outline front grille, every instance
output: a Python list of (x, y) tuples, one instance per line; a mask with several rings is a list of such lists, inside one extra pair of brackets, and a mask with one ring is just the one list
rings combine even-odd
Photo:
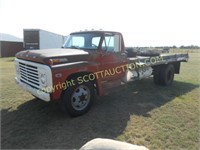
[(34, 88), (39, 89), (40, 86), (39, 77), (38, 67), (34, 66), (19, 62), (19, 66), (20, 80), (21, 82), (25, 83)]

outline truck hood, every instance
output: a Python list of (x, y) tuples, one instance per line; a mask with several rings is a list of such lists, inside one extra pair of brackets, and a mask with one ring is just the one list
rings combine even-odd
[[(16, 54), (16, 58), (17, 58), (30, 61), (36, 62), (44, 64), (49, 64), (49, 61), (53, 59), (62, 59), (67, 60), (64, 63), (68, 62), (66, 63), (81, 61), (87, 61), (89, 57), (89, 53), (87, 51), (76, 49), (45, 49), (41, 50), (28, 50), (19, 52)], [(59, 63), (63, 63), (64, 62), (59, 62)], [(58, 62), (56, 63), (58, 64)]]

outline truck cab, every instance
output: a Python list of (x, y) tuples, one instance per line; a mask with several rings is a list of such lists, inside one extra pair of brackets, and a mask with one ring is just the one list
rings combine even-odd
[(88, 31), (84, 32), (72, 33), (68, 38), (63, 46), (63, 48), (70, 49), (81, 49), (87, 51), (90, 55), (91, 56), (88, 60), (88, 62), (96, 64), (97, 68), (97, 70), (95, 70), (95, 72), (108, 70), (107, 74), (113, 74), (111, 75), (106, 75), (103, 71), (101, 74), (97, 74), (102, 83), (102, 81), (107, 81), (119, 79), (123, 77), (125, 73), (126, 72), (123, 72), (116, 74), (111, 70), (108, 69), (112, 68), (115, 68), (119, 66), (124, 65), (128, 63), (127, 56), (125, 49), (123, 38), (121, 34), (121, 33), (116, 32), (104, 31)]

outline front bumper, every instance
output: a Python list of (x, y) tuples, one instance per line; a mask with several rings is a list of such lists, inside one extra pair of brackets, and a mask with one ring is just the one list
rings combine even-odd
[(51, 101), (50, 100), (50, 94), (48, 93), (46, 93), (40, 90), (34, 88), (30, 86), (19, 81), (17, 77), (15, 77), (15, 79), (16, 83), (26, 91), (27, 91), (36, 97), (47, 102)]

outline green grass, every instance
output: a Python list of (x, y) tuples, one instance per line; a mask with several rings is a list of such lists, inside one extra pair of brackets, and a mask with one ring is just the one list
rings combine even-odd
[(170, 52), (175, 53), (199, 53), (200, 51), (200, 49), (182, 49), (176, 48), (172, 48), (171, 47)]
[(72, 118), (63, 114), (60, 109), (57, 103), (47, 103), (36, 99), (32, 96), (18, 87), (14, 81), (15, 71), (13, 60), (15, 58), (0, 58), (0, 79), (1, 105), (1, 148), (14, 149), (61, 149), (80, 148), (83, 144), (92, 139), (97, 137), (104, 138), (110, 138), (146, 146), (150, 149), (170, 149), (174, 150), (183, 149), (191, 150), (199, 149), (200, 145), (200, 108), (199, 97), (200, 90), (199, 86), (200, 64), (200, 53), (191, 53), (189, 63), (181, 63), (181, 74), (175, 76), (174, 84), (170, 87), (162, 87), (154, 85), (151, 78), (131, 83), (124, 86), (120, 92), (114, 93), (103, 97), (99, 97), (90, 111), (86, 114), (80, 117)]

